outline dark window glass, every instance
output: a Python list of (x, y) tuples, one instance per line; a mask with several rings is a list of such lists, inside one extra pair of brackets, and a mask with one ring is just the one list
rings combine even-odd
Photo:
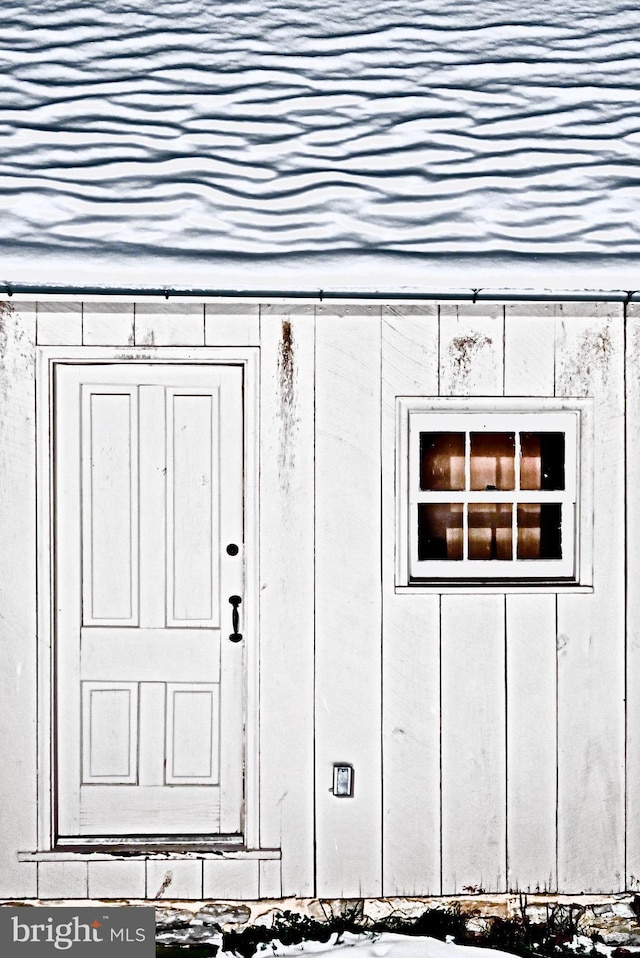
[(517, 559), (562, 559), (562, 505), (557, 503), (529, 504), (518, 504), (517, 511)]
[(521, 447), (520, 488), (524, 490), (565, 490), (565, 437), (563, 433), (542, 432), (544, 433), (520, 433)]
[(449, 491), (459, 491), (465, 489), (465, 433), (420, 433), (420, 490)]
[(512, 560), (512, 505), (508, 503), (495, 504), (487, 503), (471, 503), (468, 507), (468, 553), (469, 559), (489, 559)]
[(470, 440), (470, 478), (472, 490), (513, 490), (515, 486), (515, 433), (471, 433)]
[(463, 505), (458, 503), (423, 503), (418, 505), (418, 560), (425, 560), (446, 559), (455, 560), (463, 559)]

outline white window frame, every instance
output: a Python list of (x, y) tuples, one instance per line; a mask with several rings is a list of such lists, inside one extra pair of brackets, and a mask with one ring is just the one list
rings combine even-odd
[[(590, 435), (592, 427), (591, 404), (589, 400), (511, 399), (451, 399), (420, 397), (397, 397), (396, 483), (396, 590), (401, 591), (447, 591), (461, 588), (499, 591), (560, 590), (569, 588), (590, 591), (592, 583), (591, 526), (593, 485)], [(467, 554), (467, 522), (463, 525), (464, 559), (418, 559), (418, 505), (422, 502), (446, 502), (537, 503), (552, 502), (561, 504), (563, 549), (561, 559), (520, 559), (502, 560), (468, 559)], [(565, 490), (519, 490), (518, 448), (516, 452), (516, 488), (511, 491), (469, 491), (469, 433), (484, 432), (561, 432), (565, 433)], [(465, 491), (424, 491), (419, 488), (420, 432), (465, 432), (467, 482)], [(513, 539), (515, 556), (517, 510), (513, 508)]]

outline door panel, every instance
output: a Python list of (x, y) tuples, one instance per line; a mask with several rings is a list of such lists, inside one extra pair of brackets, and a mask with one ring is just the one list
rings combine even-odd
[(213, 507), (218, 501), (219, 445), (218, 430), (219, 422), (218, 395), (202, 393), (185, 395), (185, 391), (167, 390), (167, 519), (168, 561), (167, 574), (168, 624), (174, 626), (184, 625), (219, 626), (219, 514)]
[[(201, 786), (174, 786), (169, 788), (156, 786), (97, 785), (86, 787), (81, 804), (80, 834), (86, 836), (135, 836), (208, 835), (214, 836), (222, 832), (220, 814), (220, 788), (215, 786), (206, 789)], [(179, 822), (189, 822), (189, 829), (180, 830)], [(118, 832), (114, 831), (113, 821), (120, 823)]]
[(167, 763), (166, 782), (173, 784), (217, 784), (219, 780), (219, 684), (179, 684), (169, 683), (166, 688), (167, 699), (166, 748)]
[(138, 688), (136, 683), (96, 682), (81, 682), (82, 722), (83, 784), (135, 784), (137, 779), (138, 713)]
[(240, 835), (242, 828), (243, 776), (243, 644), (228, 641), (232, 628), (230, 595), (243, 595), (243, 550), (231, 557), (226, 550), (228, 542), (243, 544), (243, 440), (241, 367), (214, 365), (112, 363), (108, 364), (59, 364), (55, 381), (55, 449), (56, 709), (58, 836), (103, 836)]
[(137, 391), (133, 389), (106, 392), (98, 388), (85, 386), (82, 393), (83, 439), (86, 451), (82, 460), (82, 514), (83, 624), (138, 624), (138, 522)]
[[(115, 680), (122, 670), (122, 661), (126, 658), (127, 666), (140, 682), (163, 682), (169, 674), (173, 680), (184, 682), (196, 682), (206, 671), (217, 683), (220, 678), (220, 631), (211, 629), (138, 629), (128, 628), (118, 629), (86, 628), (81, 630), (81, 677), (85, 680)], [(176, 657), (176, 645), (180, 646), (180, 654)]]

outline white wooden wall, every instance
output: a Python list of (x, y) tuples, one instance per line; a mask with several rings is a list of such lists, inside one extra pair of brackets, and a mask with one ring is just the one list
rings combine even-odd
[(0, 474), (0, 645), (1, 652), (0, 735), (3, 772), (0, 776), (0, 896), (31, 897), (36, 893), (36, 865), (31, 863), (17, 863), (16, 841), (35, 848), (37, 815), (36, 796), (36, 643), (35, 554), (36, 517), (35, 500), (35, 398), (34, 375), (36, 324), (35, 304), (23, 303), (16, 306), (0, 303), (0, 452), (2, 459)]
[(261, 500), (266, 506), (260, 510), (261, 626), (260, 833), (263, 846), (282, 849), (282, 894), (309, 896), (314, 894), (314, 601), (314, 382), (315, 328), (313, 307), (264, 307), (260, 311), (261, 372)]
[[(618, 891), (625, 887), (625, 748), (624, 325), (620, 305), (543, 305), (443, 305), (439, 308), (383, 310), (382, 380), (387, 410), (394, 395), (594, 397), (594, 444), (595, 507), (594, 520), (595, 586), (593, 594), (534, 594), (393, 595), (387, 569), (383, 624), (384, 669), (384, 768), (394, 768), (393, 776), (384, 776), (384, 895), (478, 891), (537, 890), (553, 892)], [(388, 415), (384, 460), (386, 543), (392, 539), (393, 433)], [(432, 709), (416, 708), (416, 687), (423, 689)]]
[[(317, 307), (316, 312), (316, 454), (315, 458), (316, 630), (315, 713), (317, 894), (324, 897), (374, 897), (382, 893), (381, 856), (381, 671), (380, 518), (380, 307)], [(331, 795), (333, 763), (352, 763), (355, 770), (354, 797), (348, 800)]]
[[(627, 421), (625, 434), (625, 329), (621, 304), (405, 305), (133, 304), (102, 302), (4, 306), (2, 312), (0, 448), (3, 452), (0, 635), (4, 652), (0, 722), (19, 715), (8, 758), (14, 775), (0, 777), (0, 896), (268, 897), (283, 895), (334, 897), (427, 895), (520, 890), (607, 892), (640, 886), (640, 593), (633, 585), (640, 570), (639, 458), (627, 455), (629, 545), (625, 562), (625, 452), (640, 442), (640, 310), (630, 307), (626, 340)], [(38, 344), (260, 346), (260, 695), (258, 828), (261, 848), (282, 850), (282, 858), (220, 861), (17, 861), (16, 852), (36, 848), (34, 351)], [(396, 593), (393, 585), (395, 536), (395, 396), (594, 397), (594, 592), (589, 594)], [(355, 766), (355, 797), (339, 800), (330, 793), (333, 762)]]
[(640, 548), (640, 497), (637, 492), (640, 487), (640, 456), (638, 452), (640, 440), (640, 310), (636, 304), (629, 306), (627, 313), (626, 359), (627, 413), (626, 445), (627, 451), (627, 601), (627, 769), (627, 880), (629, 889), (637, 892), (640, 888), (640, 760), (640, 649)]

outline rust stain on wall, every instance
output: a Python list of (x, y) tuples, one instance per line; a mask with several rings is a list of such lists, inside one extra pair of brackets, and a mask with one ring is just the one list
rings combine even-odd
[(297, 376), (295, 361), (295, 343), (292, 326), (290, 320), (283, 320), (278, 352), (278, 415), (280, 424), (279, 447), (278, 459), (280, 484), (283, 491), (288, 493), (291, 473), (295, 465), (295, 456), (294, 437), (299, 421), (296, 412), (296, 398)]
[(592, 394), (594, 381), (602, 386), (606, 386), (608, 380), (610, 367), (614, 352), (614, 346), (610, 326), (586, 329), (577, 342), (575, 350), (560, 375), (559, 386), (560, 393), (565, 395), (584, 396)]
[(454, 337), (449, 344), (449, 357), (454, 376), (457, 380), (465, 380), (470, 374), (473, 364), (483, 349), (493, 344), (491, 338), (484, 334), (475, 332), (464, 336)]

